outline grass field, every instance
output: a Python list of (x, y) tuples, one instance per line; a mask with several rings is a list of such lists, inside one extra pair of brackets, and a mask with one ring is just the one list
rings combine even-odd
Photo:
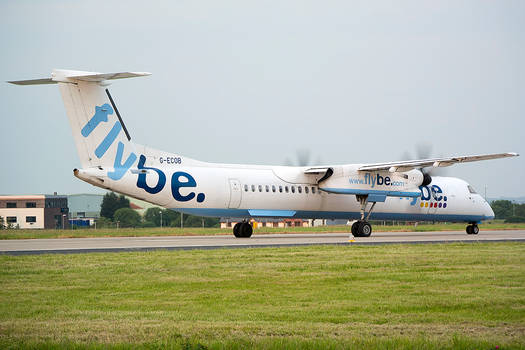
[(347, 348), (370, 349), (525, 349), (525, 243), (472, 243), (462, 244), (361, 246), (321, 246), (311, 247), (105, 253), (64, 255), (0, 256), (0, 348), (153, 349), (242, 349), (247, 348), (270, 349), (342, 349)]
[[(25, 239), (48, 238), (81, 238), (90, 237), (157, 236), (203, 235), (228, 235), (232, 234), (232, 229), (210, 228), (137, 228), (117, 229), (113, 228), (93, 229), (57, 230), (17, 230), (13, 229), (9, 230), (0, 230), (0, 239)], [(435, 231), (464, 231), (467, 224), (461, 223), (435, 224), (425, 223), (421, 223), (416, 226), (412, 225), (373, 225), (374, 232), (394, 231), (412, 232)], [(350, 226), (337, 226), (301, 227), (271, 228), (262, 227), (254, 230), (254, 234), (277, 233), (313, 233), (326, 232), (337, 233), (339, 232), (350, 233)], [(480, 230), (500, 230), (525, 229), (525, 223), (516, 224), (497, 222), (489, 222), (480, 225)]]

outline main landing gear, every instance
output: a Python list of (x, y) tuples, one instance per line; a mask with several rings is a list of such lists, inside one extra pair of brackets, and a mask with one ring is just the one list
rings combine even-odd
[(248, 222), (242, 221), (244, 222), (237, 223), (234, 225), (233, 232), (234, 236), (238, 238), (248, 238), (252, 236), (253, 230), (252, 225)]
[(467, 226), (466, 229), (467, 234), (478, 234), (479, 232), (479, 226), (478, 228), (477, 224), (474, 223)]
[(367, 221), (363, 220), (359, 220), (355, 222), (354, 222), (351, 227), (351, 232), (354, 237), (368, 237), (370, 236), (372, 232), (372, 228), (370, 224)]
[(374, 207), (375, 207), (376, 202), (372, 202), (372, 204), (365, 218), (366, 207), (368, 203), (368, 195), (356, 195), (357, 200), (361, 203), (361, 218), (357, 221), (352, 224), (351, 228), (351, 232), (354, 237), (369, 237), (372, 232), (372, 228), (370, 224), (367, 220), (368, 220)]

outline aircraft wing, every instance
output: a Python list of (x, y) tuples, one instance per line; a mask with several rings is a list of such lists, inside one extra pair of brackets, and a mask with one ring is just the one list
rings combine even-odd
[(369, 164), (364, 165), (357, 169), (360, 171), (368, 171), (389, 170), (390, 172), (407, 171), (417, 168), (428, 167), (445, 167), (460, 163), (471, 162), (494, 159), (518, 156), (518, 153), (511, 152), (509, 153), (503, 153), (479, 155), (463, 156), (450, 157), (415, 160), (393, 162)]

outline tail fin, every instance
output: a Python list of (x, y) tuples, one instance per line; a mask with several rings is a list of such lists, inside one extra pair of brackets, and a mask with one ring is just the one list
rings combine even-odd
[(112, 179), (119, 179), (137, 160), (137, 155), (134, 151), (134, 146), (108, 90), (109, 80), (145, 76), (151, 73), (140, 72), (101, 73), (54, 69), (50, 78), (18, 81), (10, 81), (10, 83), (21, 85), (50, 84), (58, 83), (72, 130), (78, 154), (83, 168), (98, 167), (109, 167), (114, 168), (113, 173), (107, 173)]

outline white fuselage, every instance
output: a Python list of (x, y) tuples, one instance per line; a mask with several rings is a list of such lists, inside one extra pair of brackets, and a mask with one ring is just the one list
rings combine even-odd
[[(102, 170), (98, 173), (83, 172), (77, 176), (93, 184), (135, 197), (158, 205), (185, 213), (204, 216), (246, 218), (251, 217), (345, 219), (359, 219), (361, 206), (355, 195), (349, 194), (329, 193), (334, 185), (342, 188), (346, 184), (345, 190), (354, 190), (358, 185), (350, 183), (350, 178), (355, 179), (355, 171), (347, 169), (355, 169), (358, 165), (334, 166), (335, 171), (332, 177), (318, 185), (317, 178), (304, 175), (304, 168), (294, 167), (239, 165), (204, 163), (188, 167), (181, 164), (161, 164), (157, 161), (156, 164), (148, 164), (141, 169), (130, 169), (122, 179), (114, 181), (105, 176), (106, 170)], [(449, 177), (434, 177), (430, 185), (415, 187), (418, 193), (417, 197), (396, 197), (388, 196), (384, 201), (376, 204), (370, 219), (375, 220), (447, 221), (468, 222), (479, 222), (483, 220), (492, 219), (494, 215), (489, 205), (479, 194), (471, 192), (467, 183), (461, 179)], [(372, 181), (358, 187), (371, 189)], [(144, 183), (138, 187), (139, 176), (143, 176)], [(374, 185), (378, 192), (386, 187)], [(93, 183), (93, 179), (105, 180), (102, 183)], [(372, 172), (368, 177), (375, 176), (377, 172)], [(362, 178), (368, 175), (362, 174)]]

